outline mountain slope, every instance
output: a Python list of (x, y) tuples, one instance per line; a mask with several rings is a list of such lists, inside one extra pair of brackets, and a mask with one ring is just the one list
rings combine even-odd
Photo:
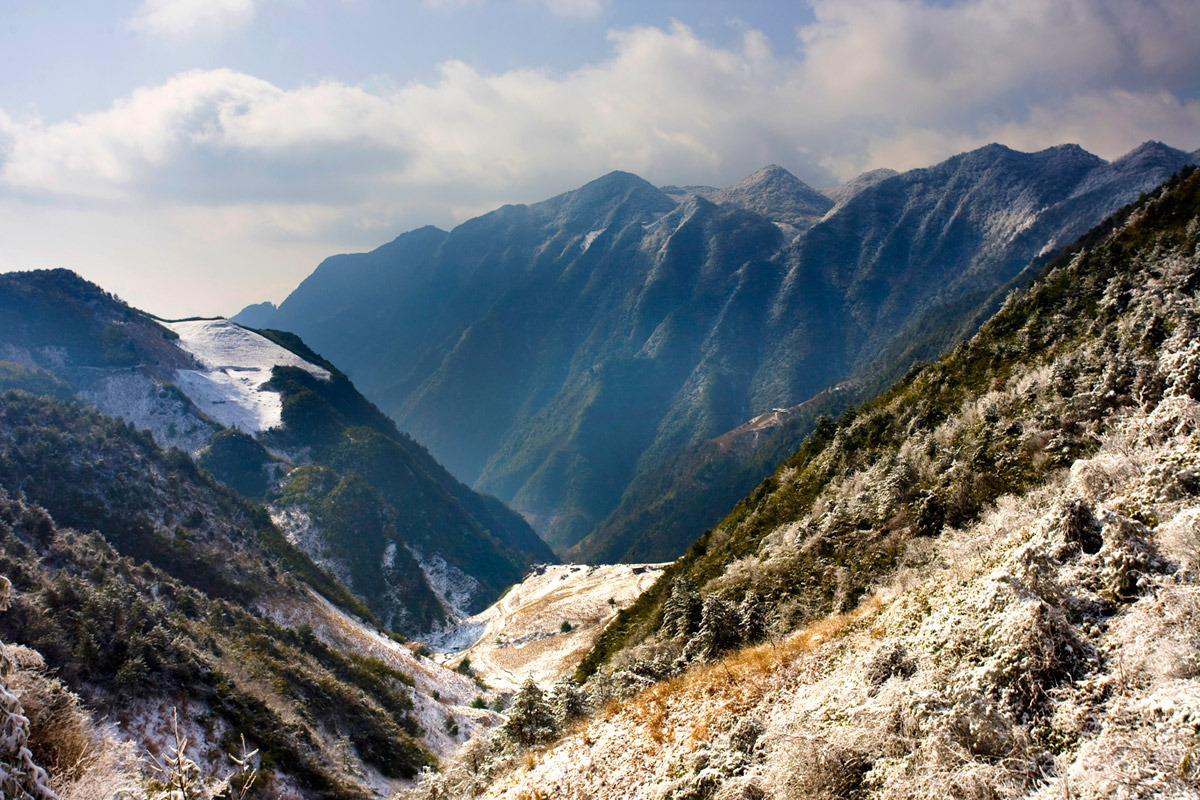
[[(0, 298), (11, 324), (0, 332), (0, 350), (28, 366), (49, 368), (95, 407), (146, 428), (162, 443), (190, 449), (219, 479), (271, 504), (277, 523), (318, 562), (334, 571), (391, 628), (411, 633), (442, 626), (450, 614), (477, 612), (522, 576), (528, 562), (552, 560), (553, 555), (521, 518), (494, 499), (480, 496), (458, 482), (356, 390), (348, 378), (292, 334), (249, 330), (224, 320), (160, 321), (129, 307), (67, 271), (0, 275)], [(447, 574), (463, 588), (453, 609), (436, 592), (446, 589)], [(312, 469), (326, 470), (322, 481), (308, 480)]]
[[(1192, 170), (1096, 229), (1050, 264), (1028, 291), (1013, 295), (973, 338), (816, 434), (609, 628), (584, 673), (618, 656), (592, 686), (632, 685), (634, 691), (525, 760), (474, 759), (453, 766), (436, 788), (454, 798), (460, 785), (476, 795), (514, 797), (545, 792), (561, 796), (762, 797), (1189, 797), (1200, 791), (1194, 722), (1200, 686), (1196, 657), (1200, 495), (1200, 172)], [(738, 601), (752, 590), (771, 623), (771, 641), (703, 664), (693, 643), (713, 636), (712, 614), (695, 635), (680, 632), (680, 605), (662, 606), (673, 583), (686, 573), (700, 586), (705, 608)]]
[[(1156, 143), (1149, 143), (1111, 164), (1099, 164), (1076, 148), (1060, 148), (1029, 156), (993, 148), (953, 159), (938, 167), (889, 178), (863, 190), (796, 244), (788, 255), (793, 273), (809, 284), (795, 293), (809, 297), (823, 285), (831, 302), (843, 302), (846, 311), (824, 319), (825, 341), (841, 340), (846, 356), (832, 360), (854, 363), (837, 393), (816, 395), (745, 437), (727, 436), (690, 446), (654, 470), (643, 471), (628, 487), (620, 504), (571, 555), (586, 560), (658, 560), (675, 557), (706, 528), (716, 524), (728, 503), (751, 489), (797, 446), (822, 414), (835, 414), (885, 388), (917, 361), (933, 359), (969, 335), (1000, 306), (1008, 292), (1026, 285), (1041, 265), (1024, 266), (1037, 253), (1082, 233), (1084, 220), (1097, 220), (1164, 180), (1191, 157)], [(812, 348), (810, 359), (794, 358), (810, 346), (811, 338), (782, 326), (773, 340), (777, 355), (767, 363), (792, 362), (797, 375), (816, 376), (829, 367), (829, 349)], [(1023, 207), (1041, 209), (1027, 218), (1029, 228), (1021, 229), (1008, 218)], [(1085, 175), (1061, 202), (1049, 202), (1080, 174)], [(947, 199), (962, 196), (962, 184), (974, 187), (952, 207)], [(765, 387), (779, 378), (768, 372), (759, 380)], [(964, 246), (962, 241), (991, 242), (988, 247)], [(849, 286), (837, 274), (859, 276)], [(903, 206), (886, 196), (889, 192), (904, 198)], [(803, 396), (822, 383), (811, 379)], [(1001, 236), (987, 232), (986, 225), (1000, 229)], [(871, 355), (852, 359), (853, 351)]]
[(328, 639), (307, 637), (273, 621), (275, 609), (305, 610), (314, 620), (326, 615), (309, 585), (359, 614), (369, 616), (364, 606), (289, 544), (264, 514), (205, 476), (181, 451), (162, 452), (148, 436), (81, 406), (10, 391), (0, 395), (0, 527), (3, 572), (16, 589), (14, 605), (0, 619), (5, 638), (38, 650), (57, 674), (92, 705), (122, 723), (122, 734), (145, 747), (154, 746), (163, 708), (178, 707), (200, 753), (241, 732), (274, 763), (267, 780), (278, 788), (291, 787), (305, 797), (370, 797), (369, 785), (333, 757), (338, 735), (350, 736), (352, 763), (388, 781), (411, 775), (430, 760), (407, 686), (412, 680), (395, 667), (327, 647)]
[[(560, 553), (602, 525), (639, 480), (649, 480), (685, 448), (712, 439), (771, 409), (792, 407), (874, 365), (874, 359), (917, 327), (946, 314), (967, 319), (1041, 251), (1065, 243), (1181, 166), (1190, 155), (1152, 144), (1111, 164), (1071, 146), (1026, 155), (995, 145), (862, 187), (835, 210), (781, 170), (769, 168), (730, 189), (683, 196), (680, 203), (632, 175), (617, 173), (542, 204), (507, 207), (466, 223), (447, 234), (423, 232), (424, 258), (406, 244), (403, 257), (387, 255), (414, 233), (369, 255), (328, 261), (280, 306), (270, 325), (295, 330), (354, 372), (376, 402), (462, 479), (515, 505)], [(379, 298), (341, 306), (338, 313), (355, 316), (353, 337), (330, 325), (325, 293), (336, 297), (353, 275), (367, 282), (359, 292)], [(822, 219), (794, 240), (775, 224), (806, 197)], [(643, 507), (636, 516), (654, 526), (653, 514)], [(935, 351), (907, 353), (908, 358), (936, 357)]]

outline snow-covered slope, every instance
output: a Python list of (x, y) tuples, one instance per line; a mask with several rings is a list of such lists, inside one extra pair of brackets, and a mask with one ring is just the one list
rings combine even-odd
[[(874, 797), (1195, 798), (1200, 785), (1194, 761), (1200, 690), (1195, 641), (1200, 634), (1200, 588), (1171, 565), (1180, 561), (1194, 569), (1200, 533), (1200, 500), (1166, 500), (1175, 464), (1198, 461), (1200, 403), (1173, 397), (1149, 415), (1132, 415), (1100, 451), (1045, 488), (1022, 498), (1008, 496), (978, 523), (936, 542), (916, 541), (909, 560), (932, 566), (909, 571), (848, 614), (822, 620), (781, 642), (767, 644), (652, 687), (626, 705), (596, 716), (589, 724), (497, 781), (487, 796), (517, 798), (537, 786), (558, 797)], [(1103, 546), (1094, 554), (1082, 553), (1062, 519), (1064, 504), (1081, 500), (1095, 504)], [(1111, 618), (1089, 616), (1124, 590), (1142, 595)], [(1128, 515), (1161, 514), (1156, 534)], [(1029, 752), (1046, 753), (1039, 767)]]
[(273, 366), (298, 367), (321, 379), (330, 378), (328, 371), (307, 361), (260, 335), (224, 319), (162, 323), (180, 336), (179, 345), (206, 368), (201, 370), (177, 370), (176, 376), (177, 385), (199, 409), (223, 425), (254, 434), (282, 424), (282, 401), (279, 394), (263, 387), (270, 379)]
[(595, 566), (573, 565), (542, 566), (487, 609), (429, 643), (442, 652), (441, 659), (448, 663), (459, 663), (465, 656), (481, 679), (490, 686), (502, 690), (518, 688), (528, 675), (546, 688), (561, 676), (571, 673), (610, 620), (656, 581), (665, 565), (616, 565)]

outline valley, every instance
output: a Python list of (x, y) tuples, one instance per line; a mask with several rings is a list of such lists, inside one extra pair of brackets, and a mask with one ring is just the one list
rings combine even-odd
[[(886, 388), (917, 361), (935, 358), (975, 331), (1011, 290), (1025, 286), (1038, 269), (1031, 262), (1069, 243), (1117, 209), (1158, 185), (1197, 156), (1151, 141), (1110, 162), (1069, 144), (1028, 154), (992, 144), (925, 168), (852, 180), (826, 198), (780, 167), (764, 168), (731, 187), (655, 187), (634, 174), (615, 172), (544, 202), (498, 209), (446, 231), (421, 227), (371, 252), (330, 257), (273, 311), (254, 310), (257, 323), (293, 331), (353, 374), (367, 395), (462, 481), (513, 505), (560, 556), (588, 562), (672, 560), (799, 445), (821, 412), (834, 415)], [(864, 391), (797, 419), (763, 458), (713, 456), (711, 442), (770, 409), (795, 407), (846, 381)]]
[[(293, 333), (220, 319), (157, 320), (65, 270), (0, 275), (0, 400), (1, 569), (12, 591), (0, 625), (11, 680), (66, 696), (92, 759), (66, 771), (67, 750), (38, 744), (60, 788), (138, 779), (130, 753), (170, 754), (177, 725), (194, 745), (187, 755), (214, 788), (235, 732), (259, 750), (265, 796), (410, 798), (562, 796), (893, 796), (998, 789), (1014, 797), (1101, 796), (1112, 786), (1191, 792), (1193, 670), (1196, 464), (1197, 173), (1187, 168), (1066, 247), (1014, 243), (1036, 222), (986, 217), (997, 235), (956, 256), (962, 272), (909, 313), (872, 280), (901, 281), (870, 258), (840, 273), (831, 251), (820, 258), (821, 291), (840, 296), (839, 347), (857, 338), (874, 359), (851, 357), (784, 405), (684, 445), (620, 494), (616, 517), (563, 552), (600, 563), (560, 563), (522, 515), (459, 482), (330, 362)], [(626, 226), (626, 256), (655, 242), (661, 257), (647, 279), (700, 256), (697, 288), (723, 269), (720, 219), (764, 233), (761, 210), (787, 196), (792, 240), (751, 268), (776, 271), (772, 291), (741, 310), (767, 325), (782, 296), (816, 298), (806, 262), (842, 214), (861, 213), (872, 190), (905, 188), (914, 175), (880, 175), (813, 207), (796, 181), (773, 167), (732, 188), (670, 195), (624, 175), (549, 202), (551, 208), (601, 208)], [(690, 340), (704, 361), (712, 336), (671, 339), (708, 304), (701, 291), (643, 330), (642, 356), (595, 364), (582, 415), (533, 413), (530, 440), (550, 443), (568, 418), (607, 448), (605, 457), (633, 462), (622, 409), (656, 407), (654, 364)], [(1082, 163), (1088, 189), (1055, 212), (1052, 230), (1069, 231), (1185, 155), (1153, 146), (1113, 166), (1058, 148), (1029, 169)], [(542, 466), (558, 480), (600, 480), (598, 461)], [(1004, 173), (1025, 156), (988, 148), (966, 160)], [(697, 214), (707, 243), (671, 261)], [(589, 221), (578, 253), (604, 247), (608, 228)], [(1137, 773), (1125, 755), (1153, 726), (1163, 745), (1137, 751)], [(920, 232), (905, 263), (920, 275)], [(31, 704), (33, 730), (56, 724)], [(767, 334), (762, 351), (794, 348)], [(935, 170), (962, 180), (963, 163)], [(643, 552), (655, 563), (619, 563)]]

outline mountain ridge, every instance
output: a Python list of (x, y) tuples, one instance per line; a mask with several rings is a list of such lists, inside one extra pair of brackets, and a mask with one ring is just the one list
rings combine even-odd
[[(1030, 154), (993, 144), (930, 167), (874, 181), (826, 211), (800, 236), (790, 236), (766, 216), (712, 202), (718, 191), (674, 198), (625, 173), (539, 204), (502, 209), (458, 226), (423, 267), (444, 292), (427, 284), (396, 306), (372, 301), (358, 307), (355, 342), (319, 321), (321, 300), (314, 284), (280, 304), (281, 315), (355, 372), (382, 408), (430, 448), (459, 478), (514, 504), (561, 554), (599, 527), (634, 483), (646, 479), (683, 449), (720, 435), (770, 408), (791, 407), (867, 368), (874, 353), (887, 352), (893, 336), (942, 309), (969, 319), (961, 304), (982, 302), (1021, 271), (1032, 257), (1070, 240), (1192, 158), (1181, 151), (1150, 145), (1110, 164), (1072, 145)], [(608, 205), (590, 221), (579, 215), (590, 197), (616, 185), (635, 188), (641, 199), (613, 224)], [(385, 364), (384, 350), (404, 341), (405, 355)], [(362, 361), (363, 341), (389, 343)], [(609, 436), (593, 434), (600, 419), (608, 419)]]

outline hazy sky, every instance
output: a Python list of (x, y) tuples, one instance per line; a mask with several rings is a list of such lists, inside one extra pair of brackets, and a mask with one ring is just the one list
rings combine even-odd
[(1110, 160), (1150, 138), (1189, 150), (1200, 147), (1200, 6), (1197, 0), (853, 0), (703, 2), (698, 0), (115, 0), (0, 0), (0, 270), (70, 267), (144, 309), (167, 316), (230, 314), (251, 301), (280, 300), (328, 254), (370, 249), (424, 223), (448, 227), (504, 203), (537, 201), (619, 168), (659, 183), (728, 184), (773, 161), (820, 188), (874, 167), (913, 168), (995, 140), (1026, 151), (1074, 141)]

